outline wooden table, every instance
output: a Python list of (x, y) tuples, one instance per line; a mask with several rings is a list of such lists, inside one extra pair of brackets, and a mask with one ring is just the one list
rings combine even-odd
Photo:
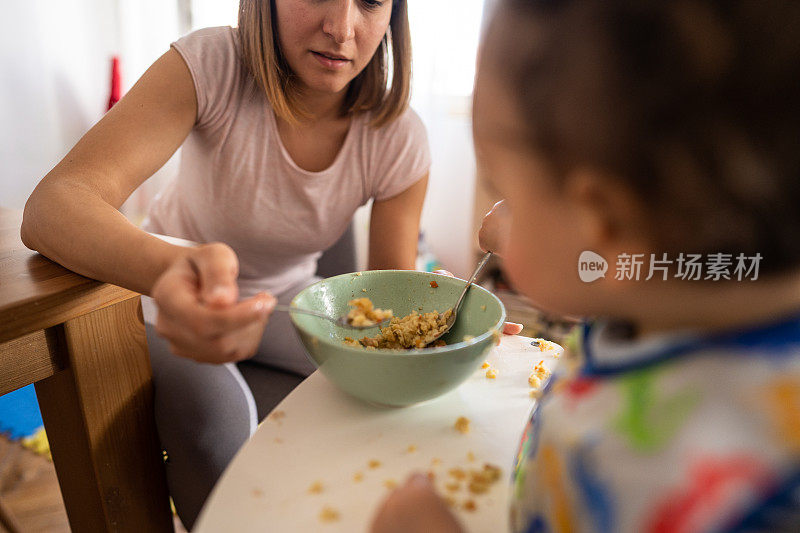
[(0, 396), (34, 382), (71, 528), (75, 531), (169, 531), (173, 530), (162, 461), (154, 424), (151, 373), (139, 295), (127, 290), (80, 276), (25, 248), (19, 237), (21, 212), (0, 209)]
[[(317, 370), (277, 406), (233, 460), (210, 496), (194, 528), (194, 533), (286, 531), (299, 532), (349, 533), (366, 532), (379, 503), (383, 500), (394, 482), (401, 483), (413, 470), (434, 471), (439, 492), (454, 498), (456, 514), (469, 531), (479, 533), (509, 530), (510, 476), (520, 438), (536, 401), (529, 394), (528, 376), (539, 360), (552, 369), (563, 350), (559, 347), (543, 352), (532, 346), (529, 338), (504, 336), (500, 346), (492, 350), (487, 359), (498, 372), (497, 379), (487, 379), (482, 368), (454, 391), (426, 403), (404, 408), (377, 407), (352, 398), (336, 388)], [(445, 485), (454, 480), (448, 472), (454, 468), (468, 470), (481, 468), (487, 462), (502, 468), (501, 478), (486, 494), (471, 494), (462, 482), (458, 490), (449, 491)], [(463, 435), (453, 427), (459, 416), (469, 417), (471, 430)], [(326, 522), (319, 517), (325, 506), (339, 513), (336, 520)], [(475, 510), (464, 509), (465, 502), (473, 499)], [(319, 481), (318, 491), (309, 489)]]

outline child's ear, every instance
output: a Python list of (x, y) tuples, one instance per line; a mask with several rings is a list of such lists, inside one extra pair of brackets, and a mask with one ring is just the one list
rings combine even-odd
[(644, 204), (630, 188), (619, 180), (590, 168), (577, 168), (567, 175), (564, 189), (565, 197), (572, 205), (572, 212), (576, 214), (576, 228), (586, 243), (586, 248), (601, 253), (632, 253), (644, 251), (650, 248), (649, 222)]

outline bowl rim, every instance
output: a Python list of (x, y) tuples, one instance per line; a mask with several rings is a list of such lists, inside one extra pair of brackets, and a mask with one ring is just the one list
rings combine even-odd
[[(336, 342), (332, 339), (320, 337), (312, 333), (296, 321), (293, 313), (288, 313), (294, 326), (309, 335), (328, 345), (346, 350), (352, 353), (367, 356), (381, 355), (386, 356), (396, 356), (400, 355), (418, 357), (434, 354), (441, 354), (451, 352), (464, 347), (483, 342), (489, 337), (502, 334), (502, 329), (506, 319), (506, 312), (504, 304), (495, 294), (477, 284), (473, 284), (472, 290), (478, 289), (490, 295), (500, 305), (500, 317), (497, 323), (486, 332), (467, 341), (462, 341), (441, 347), (406, 349), (377, 349), (371, 350), (361, 347), (354, 347), (340, 342)], [(445, 279), (467, 281), (457, 277), (435, 273), (412, 270), (384, 269), (346, 273), (322, 279), (302, 289), (291, 301), (289, 305), (294, 307), (301, 294), (314, 287), (328, 281), (349, 276), (370, 276), (390, 272), (413, 273)]]

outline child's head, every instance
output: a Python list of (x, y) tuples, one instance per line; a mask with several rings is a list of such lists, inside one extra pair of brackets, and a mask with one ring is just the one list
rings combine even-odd
[[(379, 125), (398, 117), (406, 108), (410, 92), (411, 50), (406, 0), (349, 0), (342, 2), (312, 2), (305, 0), (240, 0), (239, 25), (244, 63), (260, 87), (265, 91), (276, 114), (290, 123), (305, 115), (300, 95), (340, 94), (344, 96), (343, 113), (369, 111), (374, 113), (374, 124)], [(391, 86), (387, 91), (390, 49), (393, 69)]]
[[(474, 106), (474, 133), (479, 162), (496, 188), (508, 199), (515, 222), (506, 263), (519, 287), (544, 306), (566, 313), (606, 314), (623, 285), (626, 293), (635, 293), (637, 285), (614, 282), (614, 263), (620, 253), (668, 253), (673, 260), (680, 253), (762, 254), (761, 275), (768, 276), (796, 271), (800, 265), (800, 41), (800, 3), (792, 1), (628, 0), (501, 0), (481, 51)], [(583, 250), (595, 251), (610, 261), (606, 279), (589, 285), (578, 278), (578, 257)]]

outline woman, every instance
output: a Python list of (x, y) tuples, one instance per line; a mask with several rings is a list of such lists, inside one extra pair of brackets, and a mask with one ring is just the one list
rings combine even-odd
[[(167, 473), (172, 496), (184, 524), (191, 528), (206, 496), (227, 464), (258, 423), (253, 397), (234, 363), (247, 359), (281, 370), (279, 381), (295, 383), (313, 370), (296, 339), (285, 314), (270, 315), (277, 300), (285, 302), (315, 279), (316, 258), (345, 232), (357, 207), (372, 199), (369, 268), (414, 269), (419, 221), (430, 161), (424, 126), (409, 108), (410, 48), (406, 3), (402, 0), (241, 0), (238, 28), (211, 28), (195, 32), (175, 42), (126, 95), (39, 184), (26, 205), (21, 235), (25, 244), (76, 272), (153, 296), (159, 314), (147, 328), (155, 381), (157, 427), (168, 454)], [(180, 173), (156, 199), (145, 224), (145, 230), (203, 243), (190, 249), (169, 244), (132, 225), (117, 211), (127, 197), (182, 145)], [(393, 73), (388, 89), (388, 55), (391, 48)]]

